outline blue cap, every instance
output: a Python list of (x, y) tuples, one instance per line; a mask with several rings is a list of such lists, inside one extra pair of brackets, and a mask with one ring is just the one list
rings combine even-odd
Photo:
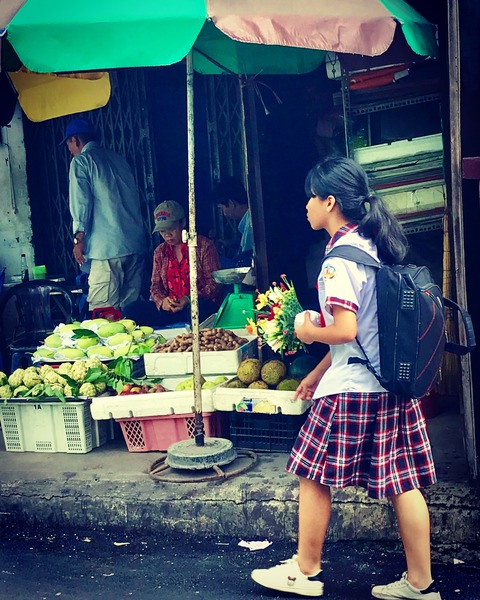
[(83, 133), (95, 134), (96, 133), (93, 127), (90, 122), (84, 119), (74, 119), (68, 123), (63, 140), (59, 144), (59, 146), (63, 145), (67, 140), (71, 136)]

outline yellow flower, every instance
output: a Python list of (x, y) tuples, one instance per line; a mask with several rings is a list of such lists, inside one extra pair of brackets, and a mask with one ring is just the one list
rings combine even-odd
[(257, 326), (255, 322), (254, 322), (252, 318), (247, 318), (247, 322), (246, 329), (250, 335), (257, 335), (258, 333)]
[(257, 297), (256, 308), (257, 310), (261, 310), (263, 308), (268, 305), (268, 298), (266, 294), (264, 293), (259, 293)]

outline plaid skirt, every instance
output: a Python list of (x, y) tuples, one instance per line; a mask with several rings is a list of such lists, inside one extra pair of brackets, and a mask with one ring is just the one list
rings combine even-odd
[(383, 498), (426, 486), (437, 482), (431, 448), (419, 399), (403, 400), (390, 393), (361, 393), (355, 392), (322, 397), (314, 401), (309, 415), (296, 440), (286, 467), (287, 472), (333, 487), (359, 486), (365, 488), (371, 498)]

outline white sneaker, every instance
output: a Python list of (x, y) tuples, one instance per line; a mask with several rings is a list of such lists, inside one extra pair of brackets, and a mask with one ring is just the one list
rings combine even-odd
[(373, 597), (384, 600), (417, 600), (441, 600), (441, 595), (435, 588), (434, 582), (431, 583), (428, 588), (421, 590), (413, 587), (407, 580), (407, 572), (404, 572), (400, 580), (386, 585), (374, 586), (371, 591)]
[(283, 561), (278, 565), (267, 569), (255, 569), (251, 574), (252, 579), (257, 583), (267, 588), (278, 591), (286, 592), (303, 596), (318, 597), (323, 595), (324, 584), (322, 571), (315, 575), (309, 576), (303, 574), (299, 568), (296, 554), (290, 559)]

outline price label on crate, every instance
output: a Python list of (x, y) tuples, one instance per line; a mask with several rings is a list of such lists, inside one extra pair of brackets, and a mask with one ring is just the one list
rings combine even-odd
[(236, 405), (236, 411), (239, 412), (262, 413), (263, 414), (274, 414), (276, 410), (275, 404), (266, 399), (260, 399), (248, 398), (244, 397), (241, 402)]

